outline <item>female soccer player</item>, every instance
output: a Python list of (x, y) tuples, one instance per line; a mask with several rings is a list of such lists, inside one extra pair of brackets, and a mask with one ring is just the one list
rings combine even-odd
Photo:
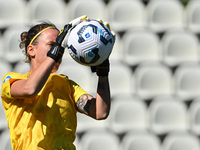
[(74, 142), (77, 123), (76, 113), (79, 112), (83, 113), (95, 119), (99, 120), (107, 118), (110, 108), (110, 96), (108, 76), (109, 68), (109, 62), (107, 61), (100, 65), (94, 68), (99, 77), (98, 82), (96, 98), (95, 98), (82, 89), (78, 84), (64, 76), (54, 73), (58, 70), (64, 50), (67, 46), (66, 41), (71, 28), (85, 19), (85, 17), (81, 17), (66, 25), (60, 33), (56, 26), (50, 23), (44, 23), (38, 24), (30, 28), (30, 31), (21, 33), (21, 48), (24, 44), (26, 56), (26, 62), (30, 62), (30, 71), (25, 74), (21, 74), (13, 72), (7, 73), (3, 78), (1, 95), (10, 131), (11, 144), (13, 149), (14, 150), (75, 150)]

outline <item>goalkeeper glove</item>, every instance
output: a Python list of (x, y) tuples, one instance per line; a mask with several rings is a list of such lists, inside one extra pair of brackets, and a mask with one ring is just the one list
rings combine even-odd
[[(91, 66), (91, 70), (92, 72), (96, 72), (97, 76), (108, 76), (110, 70), (110, 66), (109, 59), (106, 59), (102, 64), (95, 66)], [(111, 32), (113, 37), (115, 43), (115, 32), (113, 31), (111, 31), (110, 27), (110, 25), (106, 22), (101, 21), (103, 20), (97, 19), (98, 21), (102, 23), (106, 26), (108, 27), (108, 28)]]
[(67, 44), (68, 42), (68, 37), (72, 29), (77, 25), (83, 21), (87, 19), (88, 19), (86, 15), (79, 17), (73, 20), (69, 23), (71, 26), (71, 27), (67, 33), (65, 37), (64, 35), (61, 45), (61, 46), (65, 48), (69, 45)]
[(61, 59), (64, 52), (65, 47), (61, 46), (63, 41), (66, 36), (68, 32), (71, 27), (71, 26), (72, 25), (68, 24), (64, 26), (62, 30), (59, 34), (56, 39), (56, 44), (52, 46), (50, 50), (48, 51), (47, 56), (52, 58), (56, 63)]
[(67, 46), (68, 37), (72, 29), (78, 24), (87, 19), (87, 16), (83, 16), (79, 17), (73, 20), (68, 24), (65, 25), (59, 34), (56, 39), (56, 44), (54, 46), (53, 45), (49, 51), (48, 50), (47, 56), (50, 57), (56, 61), (54, 62), (58, 62), (60, 58), (61, 59), (65, 49)]
[(91, 66), (91, 70), (92, 72), (96, 72), (97, 76), (108, 76), (110, 70), (110, 66), (109, 59), (106, 59), (102, 64), (95, 66)]
[(115, 41), (116, 35), (114, 31), (111, 30), (109, 23), (105, 22), (100, 19), (97, 19), (98, 21), (102, 23), (106, 26), (108, 26), (106, 27), (110, 30), (113, 37), (115, 43)]

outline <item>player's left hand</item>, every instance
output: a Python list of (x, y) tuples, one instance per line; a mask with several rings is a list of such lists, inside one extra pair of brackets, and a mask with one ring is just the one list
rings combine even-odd
[(106, 59), (103, 63), (97, 66), (91, 66), (91, 70), (92, 72), (96, 72), (97, 76), (108, 76), (110, 70), (110, 66), (109, 59)]
[(113, 37), (115, 43), (115, 41), (116, 35), (114, 31), (112, 31), (108, 22), (105, 22), (100, 19), (97, 19), (98, 21), (102, 23), (106, 26), (108, 26), (106, 27), (110, 30)]

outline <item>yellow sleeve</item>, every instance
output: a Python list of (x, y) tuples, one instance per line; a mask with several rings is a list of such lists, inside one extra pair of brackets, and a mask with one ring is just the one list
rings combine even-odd
[(6, 74), (6, 76), (5, 74), (2, 80), (1, 92), (1, 96), (3, 100), (9, 102), (7, 101), (11, 101), (15, 99), (11, 96), (10, 91), (10, 87), (11, 87), (10, 85), (15, 81), (20, 79), (24, 79), (24, 77), (20, 74), (12, 72), (9, 73)]
[(72, 88), (71, 87), (72, 91), (72, 95), (75, 101), (75, 104), (77, 102), (80, 97), (81, 96), (85, 94), (89, 94), (81, 88), (77, 83), (71, 80), (69, 80), (69, 83)]

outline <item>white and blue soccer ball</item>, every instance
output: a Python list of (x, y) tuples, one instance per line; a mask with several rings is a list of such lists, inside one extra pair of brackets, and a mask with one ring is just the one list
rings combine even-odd
[(96, 20), (85, 20), (73, 28), (68, 38), (68, 49), (69, 53), (75, 61), (83, 65), (90, 66), (95, 66), (100, 64), (105, 60), (108, 58), (111, 53), (114, 43), (114, 39), (112, 34), (108, 27), (102, 23)]

